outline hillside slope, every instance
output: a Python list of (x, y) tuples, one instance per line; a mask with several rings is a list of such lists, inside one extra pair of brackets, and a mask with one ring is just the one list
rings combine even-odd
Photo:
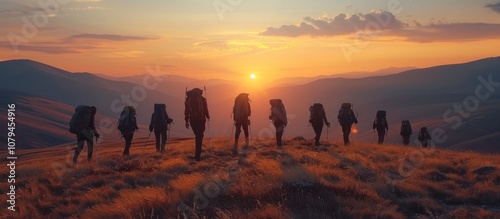
[[(13, 216), (21, 218), (53, 218), (66, 217), (91, 218), (192, 218), (500, 218), (500, 167), (498, 155), (486, 155), (438, 150), (423, 150), (419, 148), (357, 144), (348, 147), (340, 146), (335, 142), (323, 142), (322, 146), (312, 147), (310, 141), (287, 140), (283, 149), (276, 148), (271, 140), (252, 140), (250, 147), (240, 148), (240, 156), (231, 156), (231, 139), (206, 139), (201, 162), (193, 162), (193, 140), (175, 140), (167, 144), (167, 154), (156, 154), (151, 143), (143, 139), (135, 139), (129, 157), (121, 158), (122, 142), (107, 142), (98, 146), (93, 163), (87, 165), (83, 155), (76, 169), (66, 167), (66, 160), (71, 159), (73, 145), (53, 147), (48, 150), (25, 150), (20, 153), (17, 166), (17, 201), (19, 208)], [(7, 182), (0, 182), (0, 192), (7, 193)], [(9, 218), (3, 212), (1, 218)], [(410, 165), (401, 166), (405, 162)]]
[[(496, 146), (500, 139), (500, 120), (497, 119), (500, 108), (500, 88), (492, 87), (479, 89), (483, 94), (489, 90), (488, 98), (477, 103), (473, 100), (477, 88), (484, 83), (479, 78), (499, 82), (500, 56), (465, 63), (410, 70), (398, 74), (354, 79), (336, 78), (323, 79), (305, 84), (275, 88), (266, 88), (257, 81), (237, 85), (232, 82), (222, 80), (204, 81), (165, 74), (158, 86), (148, 91), (144, 86), (144, 80), (149, 78), (149, 84), (156, 80), (145, 75), (119, 79), (125, 81), (114, 81), (86, 73), (72, 73), (30, 60), (14, 60), (0, 62), (0, 86), (6, 90), (54, 101), (54, 106), (67, 105), (74, 107), (81, 104), (94, 105), (98, 107), (98, 112), (116, 122), (123, 105), (136, 104), (138, 122), (144, 126), (148, 126), (154, 103), (160, 102), (166, 103), (168, 112), (175, 122), (172, 126), (173, 134), (178, 137), (192, 136), (192, 131), (184, 128), (183, 115), (185, 89), (208, 84), (206, 94), (211, 118), (208, 130), (210, 136), (227, 137), (234, 135), (234, 123), (231, 117), (234, 99), (241, 92), (248, 92), (252, 101), (252, 128), (254, 136), (265, 137), (274, 129), (269, 122), (269, 99), (279, 98), (283, 100), (289, 115), (289, 124), (284, 132), (288, 136), (298, 136), (313, 137), (313, 131), (308, 122), (310, 105), (320, 101), (325, 107), (328, 118), (333, 125), (329, 131), (333, 139), (341, 139), (341, 129), (336, 120), (340, 103), (351, 102), (359, 118), (357, 142), (375, 142), (372, 126), (376, 111), (382, 109), (387, 111), (389, 128), (387, 139), (391, 144), (401, 144), (399, 129), (402, 120), (410, 120), (414, 129), (413, 142), (417, 137), (416, 132), (422, 127), (428, 127), (431, 131), (444, 129), (447, 139), (437, 144), (438, 148), (447, 148), (467, 151), (471, 150), (486, 153), (500, 153), (500, 148)], [(25, 110), (26, 117), (19, 117), (18, 122), (24, 123), (49, 120), (58, 116), (41, 114), (30, 110)], [(51, 143), (62, 144), (68, 141), (58, 141), (66, 138), (67, 133), (65, 128), (53, 127), (50, 132), (53, 137)], [(36, 138), (49, 138), (43, 131), (36, 130), (32, 141), (33, 147), (46, 147), (55, 144), (46, 144)], [(455, 109), (456, 104), (468, 104), (468, 109), (472, 109), (470, 115), (457, 113)], [(108, 129), (109, 120), (98, 119), (96, 124), (102, 129)], [(114, 130), (102, 137), (109, 139), (117, 138)], [(148, 134), (147, 129), (141, 129), (141, 137)], [(40, 120), (24, 121), (41, 115)], [(455, 110), (445, 119), (444, 113)], [(25, 102), (27, 106), (37, 104), (36, 100), (34, 103)], [(458, 118), (461, 122), (459, 127), (454, 129), (458, 123)], [(0, 110), (7, 106), (2, 103)], [(39, 128), (45, 124), (37, 124)]]

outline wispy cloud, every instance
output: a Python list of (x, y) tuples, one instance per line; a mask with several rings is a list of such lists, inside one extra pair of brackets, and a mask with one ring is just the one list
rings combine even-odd
[(69, 8), (69, 10), (74, 11), (90, 11), (105, 10), (105, 8), (100, 7), (88, 6), (86, 7), (75, 7)]
[(313, 19), (309, 17), (304, 18), (303, 22), (297, 25), (284, 25), (278, 28), (270, 27), (265, 31), (260, 33), (260, 35), (271, 36), (299, 37), (302, 36), (316, 36), (331, 37), (343, 35), (351, 35), (366, 32), (372, 33), (377, 32), (376, 36), (391, 36), (402, 37), (407, 41), (423, 43), (434, 42), (473, 41), (488, 39), (496, 39), (500, 38), (500, 24), (490, 23), (437, 23), (424, 25), (414, 21), (404, 23), (397, 19), (392, 13), (384, 11), (379, 11), (366, 14), (357, 14), (349, 16), (343, 13), (331, 18), (325, 17)]
[(450, 24), (433, 24), (416, 28), (410, 28), (398, 30), (387, 33), (387, 35), (401, 36), (405, 38), (409, 41), (422, 43), (437, 42), (471, 41), (475, 41), (485, 39), (496, 39), (500, 38), (500, 24), (480, 23), (452, 23)]
[(141, 37), (135, 36), (118, 35), (112, 34), (79, 34), (77, 35), (73, 35), (65, 39), (65, 40), (70, 41), (81, 39), (99, 40), (116, 41), (130, 41), (147, 40), (151, 40), (156, 38)]
[(6, 3), (2, 3), (2, 5), (0, 9), (0, 17), (6, 17), (11, 18), (16, 17), (31, 16), (36, 13), (39, 12), (43, 12), (44, 10), (43, 8), (39, 7), (34, 7), (22, 4), (9, 2), (4, 2)]
[(498, 13), (500, 13), (500, 2), (496, 3), (491, 3), (486, 5), (485, 7), (489, 8), (494, 11)]
[[(72, 46), (62, 45), (58, 45), (54, 43), (48, 42), (44, 42), (42, 43), (38, 43), (23, 45), (18, 45), (18, 49), (21, 51), (25, 51), (38, 52), (50, 54), (69, 54), (82, 53), (83, 51), (97, 48), (94, 46), (78, 46), (76, 45)], [(12, 45), (8, 42), (0, 42), (0, 48), (11, 49), (12, 49)]]
[[(136, 41), (153, 40), (154, 38), (141, 37), (135, 36), (116, 35), (108, 34), (79, 34), (77, 35), (73, 35), (69, 37), (57, 40), (39, 42), (35, 41), (22, 45), (18, 45), (18, 49), (21, 51), (28, 51), (52, 54), (64, 54), (81, 53), (97, 49), (112, 49), (113, 44), (104, 41), (120, 42), (131, 41)], [(141, 51), (127, 51), (125, 52), (113, 52), (112, 56), (121, 57), (138, 57), (144, 53)], [(3, 48), (12, 49), (12, 46), (10, 42), (0, 42), (0, 47)]]
[(343, 13), (339, 14), (333, 18), (331, 18), (324, 16), (320, 18), (305, 17), (299, 25), (283, 25), (278, 28), (272, 27), (268, 27), (266, 31), (262, 32), (261, 35), (272, 36), (286, 36), (290, 37), (307, 36), (334, 36), (352, 34), (364, 29), (372, 24), (377, 24), (382, 29), (399, 29), (403, 27), (403, 23), (395, 18), (395, 17), (392, 13), (385, 11), (374, 11), (365, 15), (360, 13), (349, 16)]

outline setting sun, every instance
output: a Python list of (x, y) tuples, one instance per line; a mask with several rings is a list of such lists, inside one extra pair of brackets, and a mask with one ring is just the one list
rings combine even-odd
[(256, 77), (256, 75), (255, 74), (251, 74), (250, 77), (251, 79), (255, 79)]

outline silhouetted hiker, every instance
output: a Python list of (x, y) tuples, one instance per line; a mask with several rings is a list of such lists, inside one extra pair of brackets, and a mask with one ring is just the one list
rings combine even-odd
[(428, 134), (428, 129), (426, 127), (422, 127), (418, 137), (418, 139), (423, 147), (425, 148), (429, 146), (431, 142), (431, 137), (429, 133)]
[(314, 145), (319, 147), (320, 143), (320, 138), (322, 133), (323, 127), (323, 120), (329, 129), (330, 125), (326, 117), (326, 114), (323, 105), (320, 103), (314, 103), (313, 105), (309, 107), (310, 114), (309, 123), (311, 123), (315, 133), (315, 140)]
[(403, 138), (403, 143), (405, 146), (409, 144), (410, 138), (410, 137), (412, 134), (412, 130), (411, 125), (409, 120), (403, 120), (402, 122), (401, 129), (400, 133)]
[(233, 114), (234, 124), (236, 129), (235, 136), (235, 140), (233, 149), (233, 153), (235, 156), (238, 152), (238, 144), (239, 138), (241, 131), (242, 127), (244, 132), (245, 138), (245, 145), (249, 145), (249, 136), (248, 127), (250, 124), (249, 116), (251, 115), (250, 99), (248, 98), (249, 94), (245, 93), (241, 93), (236, 97), (235, 102), (233, 108)]
[(378, 144), (383, 144), (386, 133), (386, 129), (388, 132), (388, 124), (386, 118), (386, 111), (382, 110), (378, 110), (380, 111), (377, 111), (376, 117), (373, 123), (373, 129), (376, 129), (378, 134)]
[(83, 148), (85, 142), (87, 142), (88, 152), (87, 161), (91, 163), (93, 148), (93, 136), (96, 136), (96, 140), (101, 135), (96, 131), (94, 123), (96, 111), (96, 106), (87, 106), (81, 105), (75, 108), (75, 112), (72, 117), (70, 123), (70, 127), (69, 132), (76, 134), (77, 140), (77, 147), (74, 154), (73, 161), (73, 165), (77, 165), (77, 160), (80, 153)]
[(198, 88), (195, 88), (186, 92), (185, 109), (185, 123), (186, 128), (191, 127), (195, 135), (195, 145), (196, 149), (195, 154), (195, 160), (198, 161), (200, 160), (202, 146), (202, 142), (204, 135), (206, 119), (210, 120), (210, 118), (206, 99), (202, 95), (204, 91)]
[(154, 104), (154, 111), (152, 114), (149, 129), (150, 132), (154, 131), (156, 143), (156, 151), (159, 152), (164, 153), (167, 140), (167, 135), (168, 125), (172, 123), (173, 121), (168, 115), (166, 111), (166, 105), (157, 103), (158, 104)]
[(271, 99), (269, 103), (270, 103), (271, 107), (270, 112), (269, 119), (272, 120), (273, 124), (276, 129), (276, 139), (277, 145), (278, 147), (282, 147), (282, 138), (284, 130), (287, 124), (287, 115), (286, 110), (283, 104), (281, 99)]
[(134, 107), (132, 106), (125, 106), (122, 111), (119, 120), (118, 130), (120, 131), (125, 141), (125, 147), (123, 153), (124, 156), (129, 155), (129, 150), (132, 142), (133, 136), (135, 132), (138, 128), (136, 118), (136, 111)]
[(349, 145), (350, 143), (349, 139), (349, 135), (351, 131), (351, 127), (353, 123), (357, 124), (358, 122), (356, 117), (352, 109), (352, 105), (349, 103), (343, 103), (340, 110), (339, 111), (338, 120), (342, 128), (343, 134), (344, 145)]

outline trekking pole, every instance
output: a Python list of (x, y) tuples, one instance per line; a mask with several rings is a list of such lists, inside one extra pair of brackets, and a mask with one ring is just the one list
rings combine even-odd
[(249, 141), (251, 139), (252, 133), (251, 125), (250, 124), (248, 125), (249, 129)]
[[(211, 139), (211, 135), (210, 124), (210, 120), (208, 120), (208, 130), (209, 142)], [(204, 86), (204, 91), (205, 99), (208, 99), (207, 95), (206, 86)]]
[(95, 155), (96, 158), (95, 160), (97, 165), (98, 162), (97, 161), (98, 156), (97, 151), (98, 153), (98, 146), (97, 148), (98, 144), (98, 137), (96, 136), (95, 135), (96, 139), (95, 147), (95, 151), (96, 157)]
[(386, 146), (387, 145), (389, 145), (388, 140), (388, 131), (387, 129), (385, 136), (386, 134), (385, 139)]
[(171, 129), (171, 124), (168, 124), (167, 127), (167, 131), (168, 131), (167, 135), (166, 144), (167, 144), (170, 137)]
[(231, 131), (230, 140), (233, 140), (234, 135), (234, 131), (236, 122), (234, 120), (233, 122)]
[(376, 141), (375, 134), (375, 129), (373, 129), (373, 141), (375, 142)]
[(147, 144), (150, 138), (152, 132), (150, 132), (146, 141), (142, 149), (141, 154), (143, 154), (145, 147)]
[(329, 127), (327, 124), (327, 132), (326, 139), (328, 142), (329, 134)]

